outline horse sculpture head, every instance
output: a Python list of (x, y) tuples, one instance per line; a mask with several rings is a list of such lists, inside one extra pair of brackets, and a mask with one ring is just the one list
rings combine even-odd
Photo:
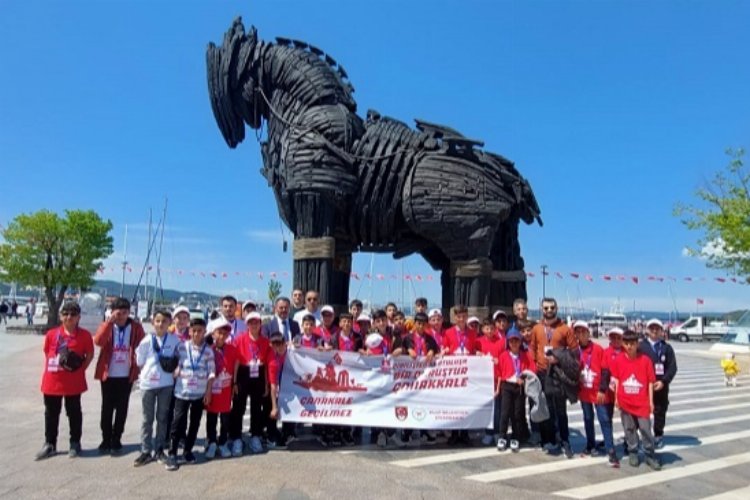
[(231, 148), (235, 148), (245, 138), (245, 123), (257, 130), (261, 125), (265, 107), (259, 95), (259, 69), (257, 51), (260, 47), (256, 28), (252, 26), (247, 34), (240, 16), (234, 20), (230, 29), (226, 32), (221, 47), (209, 42), (206, 54), (209, 95), (214, 116), (225, 140)]

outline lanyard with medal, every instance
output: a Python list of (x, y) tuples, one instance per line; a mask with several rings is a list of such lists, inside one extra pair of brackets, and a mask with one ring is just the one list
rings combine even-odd
[(128, 364), (128, 359), (127, 350), (125, 346), (125, 337), (127, 329), (127, 324), (122, 328), (115, 324), (113, 326), (113, 342), (114, 340), (113, 359), (114, 363), (121, 364)]
[(661, 341), (657, 341), (653, 347), (655, 353), (657, 357), (657, 361), (654, 366), (655, 370), (655, 375), (659, 376), (663, 376), (665, 371), (664, 370), (664, 364), (665, 358), (663, 346)]
[(415, 349), (418, 357), (421, 357), (423, 354), (424, 344), (424, 340), (422, 339), (420, 334), (416, 334), (415, 340), (414, 341), (415, 345)]
[(187, 384), (189, 388), (197, 388), (198, 382), (198, 375), (195, 374), (200, 365), (201, 360), (206, 348), (207, 344), (205, 342), (202, 346), (199, 354), (196, 360), (193, 359), (192, 351), (193, 347), (191, 341), (187, 346), (187, 352), (191, 369), (191, 376), (188, 380), (188, 384)]
[(459, 339), (459, 346), (461, 354), (465, 354), (465, 338), (466, 336), (464, 331), (458, 330)]
[(249, 364), (250, 378), (258, 378), (260, 370), (259, 369), (259, 358), (258, 360), (259, 349), (255, 343), (251, 339), (250, 348), (253, 360)]
[(521, 365), (520, 356), (518, 355), (511, 355), (513, 362), (514, 367), (515, 377), (520, 377), (521, 375)]
[[(593, 383), (594, 375), (591, 370), (591, 366), (593, 351), (593, 344), (589, 344), (586, 349), (580, 349), (580, 361), (584, 364), (584, 368), (581, 372), (581, 379), (583, 383), (586, 388), (593, 388)], [(587, 351), (588, 356), (584, 357)]]
[(58, 332), (55, 344), (55, 355), (48, 358), (47, 361), (47, 372), (59, 372), (59, 355), (62, 350), (67, 348), (68, 344), (67, 338), (64, 338), (64, 332), (62, 326)]
[(351, 344), (352, 342), (350, 337), (348, 336), (342, 335), (342, 337), (344, 344), (344, 349), (342, 349), (346, 352), (350, 352), (351, 350)]

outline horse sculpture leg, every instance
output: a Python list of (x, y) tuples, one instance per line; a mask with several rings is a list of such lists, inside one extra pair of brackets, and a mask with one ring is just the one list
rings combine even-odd
[(492, 311), (502, 308), (510, 313), (514, 299), (527, 299), (526, 284), (526, 274), (524, 270), (524, 261), (521, 256), (520, 245), (518, 241), (518, 233), (519, 217), (511, 216), (505, 221), (501, 223), (495, 236), (492, 247), (491, 254), (492, 267), (490, 293), (490, 303)]
[(486, 258), (478, 258), (470, 260), (452, 260), (450, 265), (447, 288), (444, 283), (444, 289), (452, 291), (452, 300), (447, 304), (463, 304), (468, 306), (469, 316), (476, 316), (481, 319), (489, 317), (490, 311), (490, 287), (492, 268), (492, 262)]

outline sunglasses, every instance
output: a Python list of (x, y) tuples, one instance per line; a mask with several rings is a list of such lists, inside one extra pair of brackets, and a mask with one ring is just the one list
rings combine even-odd
[(544, 305), (543, 310), (548, 311), (553, 311), (557, 309), (557, 307), (555, 306), (545, 306)]

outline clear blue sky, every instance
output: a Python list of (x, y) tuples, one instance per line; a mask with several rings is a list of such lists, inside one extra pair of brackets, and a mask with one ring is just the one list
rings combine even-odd
[[(748, 287), (715, 282), (714, 277), (724, 275), (681, 253), (695, 238), (671, 214), (675, 201), (691, 201), (693, 191), (726, 164), (725, 147), (750, 147), (749, 2), (736, 1), (409, 2), (133, 1), (65, 1), (3, 0), (0, 4), (0, 45), (3, 49), (0, 77), (0, 225), (22, 212), (90, 207), (114, 222), (116, 254), (108, 260), (106, 277), (120, 279), (110, 268), (122, 260), (124, 225), (129, 224), (128, 258), (137, 269), (145, 256), (148, 209), (158, 218), (165, 195), (170, 201), (162, 267), (185, 270), (185, 275), (166, 274), (165, 286), (265, 296), (266, 284), (255, 273), (291, 271), (291, 254), (282, 252), (279, 222), (272, 193), (259, 173), (261, 158), (252, 130), (237, 150), (227, 148), (213, 119), (207, 95), (204, 55), (207, 41), (218, 42), (236, 14), (257, 27), (262, 39), (284, 36), (308, 41), (328, 52), (345, 67), (355, 87), (360, 115), (370, 108), (406, 121), (416, 117), (447, 124), (486, 143), (486, 148), (511, 158), (535, 188), (545, 226), (523, 226), (520, 239), (528, 270), (537, 274), (529, 280), (530, 300), (541, 295), (540, 264), (546, 264), (566, 278), (547, 277), (547, 291), (560, 299), (606, 310), (618, 299), (626, 309), (672, 309), (669, 284), (680, 311), (694, 310), (698, 296), (710, 311), (750, 305)], [(352, 282), (353, 295), (401, 298), (401, 281)], [(404, 290), (407, 301), (415, 294), (438, 300), (436, 282), (421, 281)], [(401, 264), (385, 254), (374, 258), (374, 273), (401, 274)], [(404, 262), (404, 274), (438, 276), (418, 257)], [(603, 274), (641, 277), (641, 283), (602, 281)], [(354, 269), (362, 275), (370, 269), (370, 255), (357, 256)], [(192, 277), (189, 271), (228, 273), (227, 279)], [(674, 276), (678, 281), (648, 282), (647, 275)], [(594, 283), (570, 278), (569, 272), (593, 275)], [(706, 282), (687, 283), (685, 277), (708, 277)], [(279, 274), (287, 294), (290, 280)]]

